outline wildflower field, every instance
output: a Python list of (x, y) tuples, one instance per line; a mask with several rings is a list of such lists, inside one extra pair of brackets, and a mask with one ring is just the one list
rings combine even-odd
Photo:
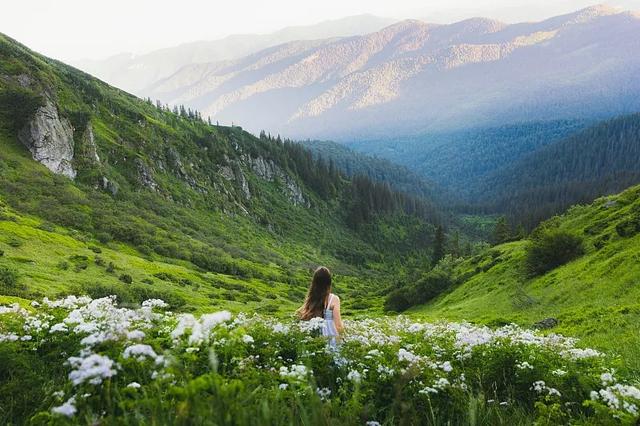
[(225, 311), (197, 316), (167, 312), (163, 300), (148, 300), (138, 307), (119, 307), (114, 296), (98, 299), (70, 296), (64, 299), (35, 301), (29, 306), (7, 305), (0, 307), (0, 424), (303, 424), (307, 425), (344, 424), (365, 425), (418, 424), (637, 424), (640, 404), (640, 390), (615, 372), (616, 360), (593, 349), (583, 348), (573, 339), (557, 335), (543, 335), (513, 326), (492, 329), (464, 323), (422, 323), (399, 317), (347, 321), (347, 332), (338, 350), (330, 349), (319, 333), (320, 322), (282, 321), (261, 316), (233, 315)]

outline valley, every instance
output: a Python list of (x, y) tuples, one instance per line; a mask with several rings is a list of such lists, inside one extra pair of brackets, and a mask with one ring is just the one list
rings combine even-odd
[[(121, 88), (37, 52), (0, 32), (0, 424), (275, 424), (349, 425), (442, 424), (637, 424), (640, 418), (640, 204), (640, 37), (640, 14), (602, 6), (594, 6), (541, 21), (511, 24), (479, 17), (445, 25), (361, 15), (259, 35), (245, 35), (165, 49), (136, 57), (120, 57), (81, 65)], [(332, 269), (327, 290), (341, 297), (333, 306), (316, 305), (318, 318), (301, 321), (295, 311), (314, 297), (309, 282), (319, 264)], [(345, 320), (345, 331), (331, 336), (327, 323)]]

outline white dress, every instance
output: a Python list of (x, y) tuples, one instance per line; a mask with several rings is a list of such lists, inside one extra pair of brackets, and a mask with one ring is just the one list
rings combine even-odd
[(333, 315), (333, 309), (330, 308), (333, 300), (334, 295), (330, 293), (327, 303), (323, 312), (324, 323), (322, 332), (324, 337), (325, 336), (329, 337), (329, 344), (331, 348), (336, 348), (337, 344), (337, 338), (338, 334)]

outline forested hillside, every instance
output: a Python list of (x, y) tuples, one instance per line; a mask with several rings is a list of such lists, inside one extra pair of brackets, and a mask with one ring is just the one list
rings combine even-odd
[(5, 36), (0, 36), (0, 144), (0, 198), (3, 206), (0, 266), (8, 278), (2, 282), (2, 294), (27, 297), (82, 291), (94, 295), (117, 294), (126, 301), (139, 301), (150, 296), (166, 298), (185, 309), (224, 303), (251, 303), (271, 310), (289, 310), (303, 299), (310, 268), (322, 263), (333, 265), (350, 302), (365, 308), (376, 304), (375, 294), (382, 289), (383, 278), (401, 273), (399, 259), (428, 262), (436, 223), (440, 222), (440, 214), (428, 201), (396, 192), (365, 177), (349, 178), (298, 145), (267, 137), (256, 138), (237, 127), (222, 127), (205, 122), (198, 112), (180, 107), (174, 113), (165, 106), (147, 103), (109, 86), (77, 70), (34, 53)]
[(511, 124), (493, 128), (482, 128), (445, 133), (438, 133), (374, 140), (351, 141), (346, 145), (357, 151), (389, 160), (405, 167), (449, 190), (459, 197), (474, 201), (470, 196), (477, 195), (475, 189), (481, 186), (486, 177), (531, 153), (545, 146), (574, 133), (584, 127), (584, 121), (558, 121)]
[(379, 157), (364, 154), (353, 150), (342, 144), (330, 141), (307, 140), (298, 142), (314, 153), (317, 157), (329, 162), (348, 176), (366, 176), (374, 181), (387, 183), (393, 188), (398, 191), (430, 199), (439, 199), (446, 198), (444, 191), (433, 182), (427, 180), (422, 176), (401, 165)]
[(471, 198), (491, 206), (491, 210), (504, 212), (516, 221), (531, 226), (544, 219), (561, 212), (573, 204), (588, 203), (597, 197), (607, 194), (618, 192), (640, 182), (640, 113), (617, 118), (600, 123), (554, 143), (550, 144), (487, 176), (475, 190)]

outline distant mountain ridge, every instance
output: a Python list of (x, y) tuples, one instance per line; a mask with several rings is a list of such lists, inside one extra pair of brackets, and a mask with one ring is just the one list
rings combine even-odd
[(299, 138), (350, 140), (366, 137), (382, 137), (392, 133), (408, 135), (419, 132), (547, 119), (599, 119), (640, 110), (640, 37), (640, 14), (596, 6), (570, 14), (532, 23), (508, 24), (486, 18), (475, 18), (448, 25), (430, 24), (414, 20), (402, 21), (370, 34), (334, 39), (285, 43), (233, 61), (188, 65), (168, 78), (143, 89), (142, 94), (171, 104), (182, 103), (196, 108), (222, 122), (234, 121), (254, 131), (268, 129)]
[(394, 22), (394, 19), (379, 17), (371, 15), (357, 15), (334, 20), (325, 21), (315, 25), (287, 27), (269, 34), (241, 34), (231, 35), (222, 39), (210, 41), (198, 41), (162, 49), (139, 55), (127, 53), (118, 54), (102, 60), (79, 60), (71, 64), (117, 87), (133, 94), (140, 95), (142, 89), (159, 80), (170, 76), (184, 66), (194, 64), (229, 60), (241, 57), (272, 46), (296, 40), (310, 40), (357, 35), (376, 31)]

